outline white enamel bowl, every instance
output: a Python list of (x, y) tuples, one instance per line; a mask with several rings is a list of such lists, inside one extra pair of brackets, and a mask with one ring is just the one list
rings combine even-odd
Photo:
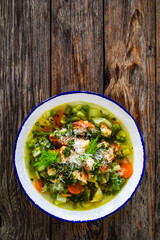
[[(67, 221), (80, 222), (90, 221), (100, 219), (109, 215), (113, 213), (119, 209), (126, 204), (133, 195), (137, 189), (141, 181), (144, 172), (145, 166), (145, 149), (143, 139), (137, 124), (133, 118), (123, 107), (113, 100), (102, 95), (90, 92), (76, 91), (78, 92), (68, 92), (57, 95), (52, 97), (41, 103), (31, 111), (24, 121), (18, 133), (15, 144), (14, 151), (14, 157), (13, 155), (15, 169), (16, 171), (17, 177), (25, 193), (34, 204), (42, 210), (47, 213), (53, 216)], [(74, 101), (84, 101), (94, 103), (99, 105), (109, 110), (122, 121), (128, 130), (133, 144), (134, 152), (134, 156), (133, 175), (129, 179), (127, 183), (124, 187), (116, 197), (106, 204), (97, 208), (90, 210), (82, 211), (78, 211), (68, 210), (57, 207), (49, 202), (45, 199), (36, 191), (29, 178), (27, 172), (25, 165), (24, 156), (25, 141), (27, 136), (36, 120), (46, 111), (53, 108), (58, 105)]]

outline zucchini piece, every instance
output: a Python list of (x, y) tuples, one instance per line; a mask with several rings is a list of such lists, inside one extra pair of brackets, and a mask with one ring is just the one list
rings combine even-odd
[(98, 109), (90, 108), (88, 113), (89, 119), (97, 117), (100, 117), (102, 114), (100, 110)]
[(81, 119), (76, 116), (75, 116), (71, 118), (71, 122), (77, 121)]
[(40, 147), (38, 147), (32, 151), (33, 157), (37, 157), (41, 154)]
[(83, 104), (83, 109), (87, 112), (89, 109), (89, 105), (85, 104), (84, 106)]
[(86, 209), (90, 208), (91, 206), (92, 208), (92, 203), (90, 202), (82, 202), (82, 206)]
[(94, 117), (96, 118), (92, 118), (92, 120), (95, 124), (100, 125), (101, 122), (105, 123), (108, 127), (108, 128), (112, 128), (112, 126), (111, 122), (104, 118), (98, 117)]
[(124, 155), (128, 155), (132, 152), (128, 149), (126, 149), (122, 151)]
[(72, 109), (70, 105), (68, 105), (65, 110), (65, 112), (68, 116), (70, 114)]
[(67, 198), (61, 195), (62, 194), (57, 194), (57, 198), (55, 202), (55, 204), (58, 204), (56, 205), (63, 203), (65, 203), (67, 199)]
[(77, 110), (81, 110), (83, 106), (80, 104), (79, 104), (74, 108)]
[(50, 113), (51, 115), (50, 111), (48, 111), (43, 114), (43, 115), (46, 120), (49, 116), (50, 118)]
[(41, 179), (40, 178), (38, 171), (35, 171), (35, 175), (37, 179)]
[(84, 120), (86, 120), (86, 117), (84, 113), (80, 111), (79, 110), (76, 114), (78, 118), (80, 118)]
[(122, 137), (125, 137), (126, 135), (124, 131), (122, 130), (121, 130), (117, 133), (116, 138), (119, 139)]
[(92, 200), (90, 201), (92, 202), (96, 202), (100, 201), (103, 197), (103, 194), (100, 188), (99, 187), (95, 194)]

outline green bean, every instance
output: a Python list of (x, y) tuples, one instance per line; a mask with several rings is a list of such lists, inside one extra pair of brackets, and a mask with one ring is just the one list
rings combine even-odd
[(65, 110), (65, 112), (68, 116), (69, 115), (72, 109), (70, 105), (69, 104)]
[(36, 136), (44, 136), (49, 135), (54, 133), (52, 132), (41, 132), (35, 131), (34, 134)]
[(78, 111), (76, 115), (78, 116), (76, 117), (82, 118), (80, 119), (86, 120), (86, 118), (85, 114), (80, 111)]
[(75, 107), (77, 110), (81, 110), (83, 106), (80, 104), (79, 104)]
[(85, 104), (84, 106), (83, 104), (83, 109), (86, 111), (90, 110), (89, 109), (89, 105)]
[(72, 122), (80, 120), (80, 118), (79, 118), (75, 116), (71, 118), (71, 122)]

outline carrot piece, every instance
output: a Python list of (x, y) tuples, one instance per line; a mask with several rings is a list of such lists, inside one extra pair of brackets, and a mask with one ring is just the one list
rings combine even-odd
[(42, 192), (43, 190), (43, 182), (37, 179), (35, 181), (35, 186), (38, 191)]
[(68, 189), (70, 193), (74, 194), (78, 194), (81, 193), (83, 187), (82, 186), (82, 185), (77, 182), (76, 184), (72, 185), (68, 185)]
[(43, 132), (50, 132), (52, 130), (51, 126), (47, 125), (43, 125), (45, 126), (41, 129)]
[(107, 164), (103, 164), (100, 168), (100, 172), (104, 172), (107, 168)]
[(73, 195), (69, 194), (61, 193), (62, 196), (67, 197), (71, 197)]
[(121, 164), (120, 167), (119, 174), (121, 177), (128, 178), (132, 175), (133, 171), (133, 169), (131, 165), (132, 164)]
[(53, 119), (57, 126), (58, 125), (60, 127), (62, 127), (62, 123), (59, 121), (61, 121), (64, 114), (64, 111), (60, 111), (56, 113), (56, 114), (53, 118)]

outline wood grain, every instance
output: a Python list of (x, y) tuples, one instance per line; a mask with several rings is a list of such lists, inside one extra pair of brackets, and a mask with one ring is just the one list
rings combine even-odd
[[(0, 141), (0, 239), (5, 240), (15, 239), (20, 240), (40, 239), (67, 240), (96, 240), (100, 239), (113, 240), (153, 240), (158, 240), (160, 235), (160, 163), (159, 159), (160, 133), (160, 124), (159, 120), (160, 102), (160, 0), (67, 0), (31, 0), (27, 1), (11, 0), (0, 0), (0, 7), (0, 130), (1, 134)], [(146, 150), (146, 170), (141, 184), (133, 197), (122, 209), (110, 216), (98, 221), (87, 223), (69, 223), (48, 216), (32, 204), (24, 194), (18, 182), (13, 168), (12, 155), (16, 135), (20, 126), (30, 110), (43, 100), (54, 94), (71, 90), (88, 90), (105, 94), (121, 103), (135, 118), (143, 134)]]
[(104, 239), (155, 239), (155, 226), (154, 222), (155, 208), (155, 177), (154, 173), (155, 169), (155, 1), (117, 1), (105, 0), (105, 22), (106, 72), (106, 85), (105, 94), (116, 100), (120, 103), (133, 115), (141, 130), (144, 138), (146, 150), (146, 169), (142, 183), (133, 197), (121, 210), (108, 218), (104, 218)]
[(58, 1), (52, 0), (52, 43), (51, 41), (52, 47), (51, 59), (52, 65), (52, 94), (72, 90), (86, 90), (97, 91), (101, 93), (103, 92), (103, 8), (102, 1), (81, 0), (73, 1), (64, 1), (62, 0)]
[(0, 169), (0, 214), (1, 218), (0, 237), (1, 240), (40, 239), (49, 239), (50, 231), (50, 217), (45, 214), (31, 203), (22, 190), (15, 175), (12, 159), (12, 155), (17, 132), (24, 119), (31, 110), (34, 107), (43, 100), (50, 96), (50, 37), (49, 32), (50, 26), (49, 1), (42, 0), (40, 6), (38, 0), (22, 1), (16, 1), (2, 0), (0, 4), (0, 34), (1, 38), (0, 45), (0, 76), (1, 88), (0, 92), (1, 114), (1, 123), (0, 125), (1, 131), (0, 150), (1, 148)]
[[(71, 1), (56, 1), (52, 0), (52, 53), (51, 58), (52, 66), (51, 70), (52, 76), (52, 95), (61, 92), (75, 90), (88, 90), (103, 93), (103, 8), (102, 1), (83, 0)], [(51, 239), (102, 239), (102, 221), (98, 221), (93, 223), (68, 223), (57, 219), (53, 219), (52, 230), (53, 234)]]
[(155, 98), (156, 104), (156, 123), (155, 127), (156, 133), (156, 154), (155, 173), (155, 218), (155, 239), (158, 239), (160, 235), (160, 229), (159, 231), (160, 221), (160, 160), (159, 162), (160, 156), (160, 111), (160, 0), (156, 0), (156, 91), (155, 89), (156, 96), (156, 100)]

